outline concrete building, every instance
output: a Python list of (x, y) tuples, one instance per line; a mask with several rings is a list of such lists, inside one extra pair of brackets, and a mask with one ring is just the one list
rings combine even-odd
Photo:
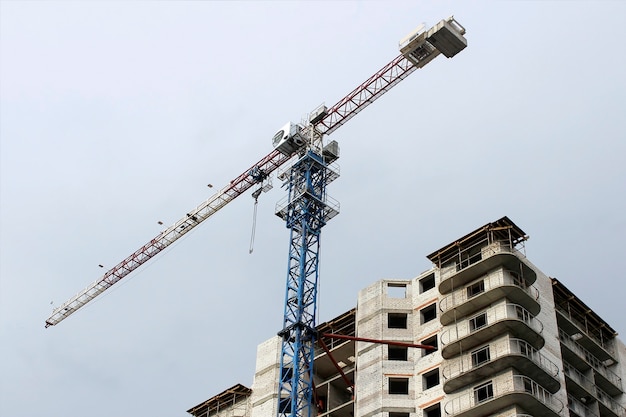
[[(323, 338), (342, 373), (321, 348), (315, 358), (315, 384), (318, 415), (332, 417), (488, 417), (626, 417), (626, 401), (622, 379), (626, 374), (626, 348), (612, 328), (561, 282), (544, 274), (525, 257), (526, 234), (506, 217), (477, 229), (429, 255), (434, 267), (411, 280), (381, 280), (360, 291), (356, 308), (318, 327), (320, 334), (335, 333), (384, 340), (423, 344), (437, 347), (437, 351)], [(276, 336), (258, 346), (256, 368), (252, 389), (237, 385), (189, 410), (196, 417), (212, 416), (271, 417), (276, 415), (280, 340)]]

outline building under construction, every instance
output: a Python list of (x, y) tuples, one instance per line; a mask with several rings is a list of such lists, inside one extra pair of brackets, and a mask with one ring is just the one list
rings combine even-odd
[[(332, 320), (317, 326), (319, 347), (314, 362), (314, 399), (311, 415), (334, 417), (453, 417), (626, 417), (626, 400), (621, 379), (626, 375), (626, 346), (618, 339), (615, 330), (558, 280), (545, 275), (526, 258), (524, 247), (527, 235), (506, 216), (483, 226), (428, 255), (433, 267), (412, 280), (381, 280), (359, 291), (357, 307)], [(238, 384), (187, 411), (195, 417), (221, 416), (264, 417), (277, 415), (281, 339), (277, 335), (258, 346), (254, 381), (251, 388)], [(336, 338), (332, 334), (400, 343), (367, 342)], [(412, 348), (405, 344), (427, 345), (437, 349)]]

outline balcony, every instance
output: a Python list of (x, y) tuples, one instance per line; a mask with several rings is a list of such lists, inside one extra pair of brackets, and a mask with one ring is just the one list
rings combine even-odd
[(563, 363), (563, 371), (565, 375), (566, 384), (568, 393), (571, 393), (576, 398), (591, 398), (595, 393), (595, 387), (594, 382), (569, 363), (564, 360)]
[(457, 290), (442, 299), (439, 304), (441, 312), (440, 320), (443, 325), (450, 325), (456, 318), (466, 316), (487, 307), (499, 299), (506, 298), (512, 302), (521, 305), (533, 315), (539, 314), (540, 304), (538, 303), (539, 293), (535, 287), (529, 285), (522, 279), (517, 271), (504, 270), (497, 276), (491, 276), (482, 281), (474, 282), (466, 287)]
[(528, 285), (533, 284), (536, 280), (537, 276), (534, 270), (521, 259), (524, 255), (520, 252), (504, 242), (496, 242), (483, 247), (472, 247), (460, 252), (452, 258), (441, 268), (439, 289), (440, 293), (445, 294), (449, 293), (455, 289), (468, 283), (496, 268), (502, 266), (506, 269), (518, 272), (520, 276)]
[(569, 334), (577, 334), (579, 338), (578, 343), (580, 344), (601, 360), (605, 361), (609, 360), (615, 362), (615, 358), (616, 358), (612, 340), (605, 340), (603, 341), (591, 333), (585, 331), (586, 326), (576, 319), (574, 315), (569, 314), (563, 307), (557, 305), (555, 309), (559, 314), (557, 316), (559, 328), (563, 329)]
[(532, 415), (544, 417), (560, 417), (564, 407), (563, 403), (552, 395), (544, 388), (528, 377), (520, 375), (514, 375), (512, 384), (508, 381), (504, 383), (489, 382), (462, 394), (447, 402), (444, 407), (446, 414), (452, 417), (480, 417), (493, 414), (505, 407), (513, 405), (519, 405)]
[(551, 393), (557, 392), (560, 388), (560, 384), (557, 378), (559, 371), (556, 365), (528, 343), (520, 339), (508, 339), (502, 344), (496, 343), (489, 345), (446, 362), (442, 370), (442, 375), (445, 380), (443, 387), (445, 393), (449, 394), (463, 387), (477, 382), (508, 368), (513, 367), (525, 375), (530, 377)]
[(588, 407), (570, 395), (568, 395), (568, 408), (570, 412), (570, 417), (600, 417), (589, 407)]
[(606, 393), (600, 389), (596, 387), (596, 396), (598, 399), (598, 403), (601, 416), (614, 417), (626, 417), (626, 409), (619, 404), (619, 403)]
[[(583, 375), (568, 363), (564, 361), (564, 373), (566, 376), (567, 390), (571, 395), (569, 399), (570, 404), (570, 408), (577, 416), (586, 417), (597, 417), (597, 414), (592, 412), (580, 402), (574, 398), (583, 398), (590, 400), (597, 398), (601, 417), (622, 417), (626, 416), (626, 410), (608, 394), (601, 389), (594, 385), (593, 381)], [(576, 406), (572, 409), (572, 402)]]
[(617, 354), (615, 349), (614, 342), (617, 332), (613, 329), (600, 317), (591, 309), (567, 289), (564, 285), (554, 278), (552, 280), (556, 314), (559, 328), (564, 330), (568, 335), (576, 335), (577, 342), (602, 362), (608, 363), (612, 363), (616, 362)]
[(561, 342), (563, 357), (571, 364), (583, 371), (587, 369), (592, 368), (594, 372), (594, 376), (595, 384), (605, 391), (610, 395), (618, 395), (622, 393), (622, 382), (620, 377), (610, 370), (598, 359), (583, 347), (575, 341), (564, 331), (559, 329), (559, 338)]
[(441, 353), (444, 359), (449, 359), (463, 352), (484, 344), (497, 337), (508, 333), (527, 342), (535, 349), (541, 349), (546, 342), (541, 335), (544, 325), (522, 306), (515, 304), (500, 304), (468, 319), (464, 320), (449, 328), (441, 334), (441, 341), (444, 346)]

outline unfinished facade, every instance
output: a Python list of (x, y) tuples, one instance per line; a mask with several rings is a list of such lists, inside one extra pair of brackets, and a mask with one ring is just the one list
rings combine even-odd
[[(335, 417), (493, 417), (626, 417), (626, 401), (622, 380), (626, 372), (626, 348), (613, 329), (559, 281), (544, 274), (527, 259), (524, 253), (525, 232), (505, 217), (484, 226), (429, 255), (434, 267), (411, 280), (381, 280), (360, 291), (356, 308), (318, 327), (320, 334), (354, 335), (365, 338), (436, 346), (435, 351), (323, 337), (331, 355), (320, 347), (315, 358), (315, 402), (312, 415)], [(196, 417), (214, 416), (267, 417), (276, 415), (279, 370), (280, 338), (274, 337), (258, 346), (254, 381), (251, 389), (238, 385), (189, 410)]]

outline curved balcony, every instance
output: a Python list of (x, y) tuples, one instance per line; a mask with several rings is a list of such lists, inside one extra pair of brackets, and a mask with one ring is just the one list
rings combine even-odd
[(505, 269), (502, 275), (481, 281), (455, 291), (443, 298), (439, 304), (441, 312), (440, 321), (442, 325), (448, 325), (454, 322), (455, 318), (466, 316), (487, 307), (499, 299), (506, 298), (512, 302), (521, 305), (533, 315), (539, 314), (541, 308), (538, 302), (539, 294), (538, 290), (533, 286), (528, 285), (520, 276), (518, 272)]
[(551, 361), (525, 341), (513, 338), (507, 340), (502, 344), (489, 345), (475, 351), (453, 359), (446, 363), (442, 369), (442, 375), (445, 380), (443, 387), (444, 392), (448, 394), (468, 385), (475, 383), (508, 368), (513, 367), (525, 375), (529, 376), (551, 393), (557, 392), (561, 388), (557, 377), (559, 372), (558, 366)]
[(515, 304), (502, 304), (486, 310), (480, 314), (465, 320), (446, 330), (441, 334), (441, 341), (444, 346), (441, 352), (444, 359), (449, 359), (463, 352), (472, 349), (506, 333), (522, 339), (529, 343), (534, 349), (541, 349), (546, 342), (542, 336), (543, 324), (522, 306)]
[(536, 272), (521, 259), (518, 251), (505, 245), (490, 245), (481, 249), (480, 253), (472, 256), (465, 262), (457, 262), (452, 266), (446, 268), (442, 268), (440, 275), (439, 293), (443, 294), (447, 294), (459, 287), (463, 286), (479, 277), (496, 268), (503, 265), (508, 270), (518, 271), (523, 278), (529, 285), (534, 283), (537, 278)]
[[(445, 404), (444, 409), (447, 415), (453, 417), (479, 417), (493, 414), (505, 407), (513, 405), (520, 405), (528, 412), (533, 415), (545, 417), (560, 417), (564, 404), (545, 389), (530, 378), (520, 375), (514, 375), (512, 384), (508, 381), (501, 383), (492, 382), (482, 385), (483, 391), (479, 392), (477, 387), (454, 398)], [(489, 384), (490, 390), (484, 390)]]

